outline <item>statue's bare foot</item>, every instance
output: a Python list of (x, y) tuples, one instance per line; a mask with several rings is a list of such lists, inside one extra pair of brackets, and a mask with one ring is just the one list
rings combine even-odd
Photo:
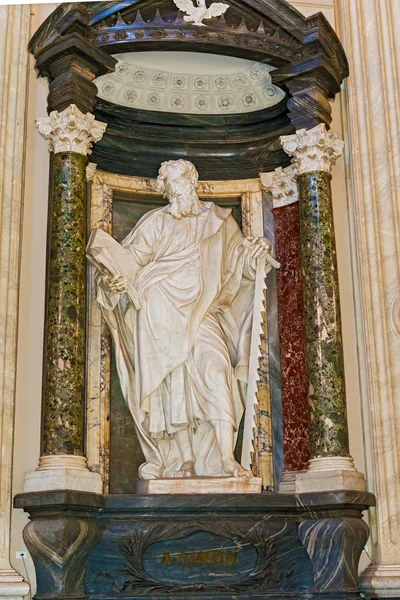
[(177, 478), (190, 477), (195, 477), (196, 475), (195, 469), (195, 465), (194, 461), (185, 461), (181, 466), (179, 470), (175, 473), (175, 477)]
[(222, 460), (223, 470), (223, 475), (227, 476), (240, 477), (245, 477), (249, 478), (253, 477), (253, 473), (249, 470), (247, 470), (234, 459)]

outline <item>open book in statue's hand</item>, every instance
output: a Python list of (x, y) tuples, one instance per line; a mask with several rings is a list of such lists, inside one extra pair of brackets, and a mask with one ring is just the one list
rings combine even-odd
[(103, 274), (105, 269), (114, 277), (124, 276), (127, 281), (127, 293), (136, 309), (139, 310), (142, 304), (138, 292), (133, 284), (139, 267), (131, 254), (124, 248), (112, 237), (103, 230), (99, 229), (93, 229), (90, 236), (86, 251), (89, 261)]

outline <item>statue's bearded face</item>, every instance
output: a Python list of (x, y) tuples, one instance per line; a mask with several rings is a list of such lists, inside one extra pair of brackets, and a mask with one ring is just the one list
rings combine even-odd
[(163, 192), (164, 197), (167, 198), (170, 204), (170, 212), (172, 216), (178, 219), (200, 215), (200, 202), (196, 190), (198, 175), (193, 165), (187, 161), (181, 160), (165, 162), (160, 169), (157, 181), (159, 190)]

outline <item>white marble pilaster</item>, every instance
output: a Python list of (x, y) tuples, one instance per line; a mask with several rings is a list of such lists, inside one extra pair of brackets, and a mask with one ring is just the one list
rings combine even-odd
[[(88, 367), (87, 386), (86, 439), (88, 465), (92, 472), (101, 473), (103, 484), (103, 493), (109, 493), (110, 432), (110, 371), (111, 337), (100, 308), (96, 300), (95, 279), (96, 269), (90, 265), (88, 276), (89, 293), (88, 298), (88, 352), (87, 363)], [(99, 228), (112, 235), (112, 188), (103, 181), (102, 173), (96, 171), (96, 165), (90, 162), (87, 168), (87, 178), (91, 185), (90, 202), (90, 229)]]
[(29, 39), (30, 5), (0, 6), (0, 105), (0, 220), (1, 224), (0, 237), (0, 441), (1, 445), (0, 464), (0, 598), (19, 599), (29, 593), (29, 586), (10, 564), (10, 535), (12, 491), (13, 443), (15, 400), (15, 376), (16, 372), (20, 250), (22, 227), (23, 190), (27, 80), (27, 62), (28, 56), (26, 48)]
[(400, 78), (400, 3), (396, 0), (338, 0), (337, 5), (341, 38), (350, 64), (350, 76), (345, 83), (346, 113), (344, 122), (347, 142), (346, 164), (349, 184), (350, 208), (353, 213), (352, 253), (354, 257), (354, 269), (358, 274), (358, 344), (360, 348), (360, 372), (365, 374), (362, 381), (363, 425), (367, 451), (366, 459), (369, 488), (375, 491), (377, 499), (376, 518), (372, 522), (372, 536), (371, 549), (373, 562), (360, 577), (367, 595), (392, 598), (400, 597), (400, 315), (399, 305), (400, 291), (400, 119), (399, 106)]

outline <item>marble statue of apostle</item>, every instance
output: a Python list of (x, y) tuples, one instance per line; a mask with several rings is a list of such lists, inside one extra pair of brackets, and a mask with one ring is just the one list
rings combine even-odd
[(117, 367), (123, 394), (132, 414), (146, 462), (140, 466), (141, 479), (204, 476), (248, 477), (252, 475), (235, 460), (234, 448), (237, 431), (243, 414), (249, 358), (256, 259), (270, 256), (271, 245), (269, 240), (262, 238), (245, 238), (229, 209), (222, 208), (211, 202), (200, 201), (196, 191), (198, 174), (193, 164), (182, 159), (162, 163), (157, 183), (170, 204), (147, 212), (121, 244), (131, 255), (136, 269), (135, 286), (141, 298), (141, 307), (138, 311), (126, 295), (126, 278), (98, 275), (97, 298), (113, 336)]

